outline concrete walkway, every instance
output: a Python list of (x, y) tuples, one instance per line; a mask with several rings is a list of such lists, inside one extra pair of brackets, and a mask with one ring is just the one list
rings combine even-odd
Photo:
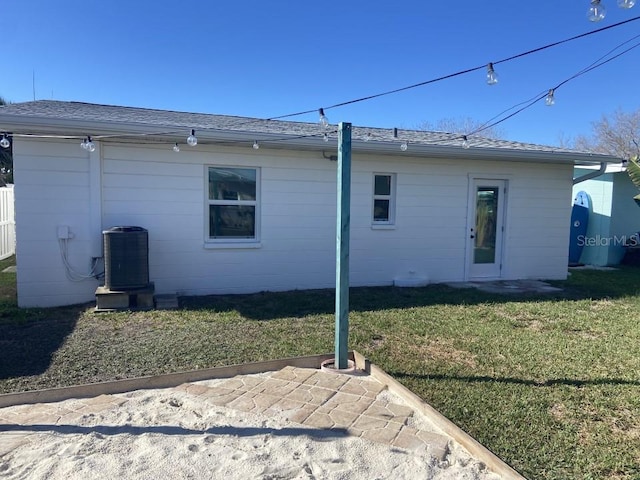
[[(425, 451), (441, 461), (448, 454), (450, 438), (433, 429), (423, 428), (428, 422), (417, 420), (420, 415), (387, 392), (385, 386), (367, 375), (351, 375), (328, 373), (313, 369), (287, 366), (278, 371), (259, 375), (240, 375), (221, 381), (203, 381), (183, 384), (168, 390), (187, 394), (209, 404), (245, 412), (277, 417), (309, 427), (332, 430), (336, 429), (350, 435), (408, 450)], [(0, 457), (25, 444), (34, 429), (19, 430), (19, 426), (37, 425), (40, 431), (48, 425), (72, 425), (84, 417), (124, 406), (128, 401), (123, 393), (55, 403), (46, 403), (0, 408)]]
[(503, 294), (546, 294), (562, 292), (562, 288), (555, 287), (545, 282), (538, 280), (506, 280), (502, 281), (482, 281), (458, 282), (446, 283), (449, 287), (462, 289), (469, 288), (474, 288), (488, 293)]

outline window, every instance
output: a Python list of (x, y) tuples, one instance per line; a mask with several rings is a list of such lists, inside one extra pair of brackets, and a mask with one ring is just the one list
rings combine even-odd
[(393, 225), (395, 220), (395, 174), (374, 174), (373, 216), (373, 225)]
[(258, 240), (257, 224), (258, 214), (259, 180), (259, 170), (255, 168), (208, 167), (208, 196), (207, 200), (208, 212), (208, 239), (213, 241), (218, 240), (243, 241)]

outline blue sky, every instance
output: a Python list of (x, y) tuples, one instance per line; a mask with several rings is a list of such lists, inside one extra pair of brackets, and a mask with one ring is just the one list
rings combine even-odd
[[(109, 104), (267, 118), (325, 106), (406, 86), (497, 60), (640, 15), (640, 3), (628, 11), (618, 8), (615, 0), (602, 0), (608, 15), (601, 23), (591, 23), (585, 18), (589, 0), (483, 1), (428, 2), (403, 0), (332, 2), (283, 1), (203, 1), (177, 2), (138, 0), (82, 1), (6, 0), (2, 1), (2, 50), (5, 60), (0, 79), (0, 95), (13, 102), (33, 100), (33, 71), (37, 99), (73, 100)], [(496, 66), (500, 82), (491, 87), (486, 84), (484, 70), (390, 96), (326, 111), (331, 123), (345, 121), (367, 126), (413, 128), (425, 121), (437, 122), (440, 118), (470, 118), (483, 122), (511, 106), (524, 101), (570, 77), (618, 45), (640, 33), (640, 20), (611, 30)], [(563, 86), (556, 93), (556, 104), (550, 108), (541, 102), (499, 126), (506, 139), (556, 145), (560, 139), (591, 133), (591, 122), (619, 108), (629, 112), (639, 108), (640, 47), (620, 58)], [(316, 121), (316, 114), (294, 118), (305, 121)]]

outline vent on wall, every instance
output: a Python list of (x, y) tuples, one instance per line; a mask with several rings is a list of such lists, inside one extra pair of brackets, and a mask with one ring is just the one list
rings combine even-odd
[(105, 287), (111, 290), (118, 290), (142, 288), (149, 286), (148, 249), (148, 231), (144, 228), (132, 226), (119, 226), (103, 231), (105, 272)]

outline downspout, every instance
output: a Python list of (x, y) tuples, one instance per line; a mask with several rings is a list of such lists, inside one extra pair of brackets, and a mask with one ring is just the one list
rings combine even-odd
[(575, 185), (584, 181), (601, 176), (602, 175), (606, 172), (607, 164), (606, 162), (601, 162), (599, 170), (591, 172), (580, 177), (573, 179), (573, 185)]
[(99, 141), (95, 141), (96, 150), (89, 154), (89, 185), (90, 207), (90, 216), (89, 220), (90, 230), (90, 241), (89, 245), (92, 261), (103, 257), (102, 232), (103, 228), (102, 219), (102, 173), (104, 153), (104, 144)]

